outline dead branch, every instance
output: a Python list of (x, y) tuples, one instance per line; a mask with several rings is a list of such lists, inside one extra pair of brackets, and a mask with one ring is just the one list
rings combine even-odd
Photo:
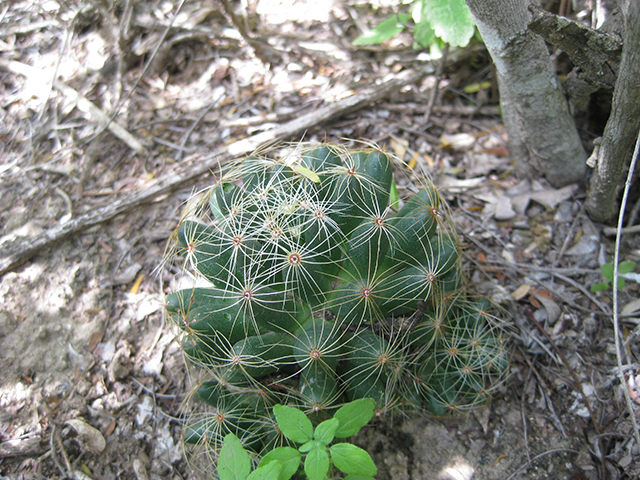
[(582, 70), (585, 79), (598, 86), (609, 90), (613, 90), (622, 53), (622, 40), (616, 35), (598, 31), (564, 17), (552, 14), (534, 5), (530, 5), (529, 9), (533, 15), (533, 19), (529, 26), (532, 31), (541, 36), (548, 42), (561, 48), (569, 57), (574, 64)]
[(10, 271), (39, 253), (44, 249), (52, 246), (92, 226), (105, 222), (142, 204), (152, 201), (160, 196), (165, 195), (210, 171), (217, 165), (228, 161), (235, 157), (249, 153), (264, 144), (298, 137), (306, 130), (328, 120), (353, 111), (380, 100), (404, 86), (420, 80), (426, 73), (420, 69), (403, 73), (382, 84), (377, 85), (338, 101), (332, 102), (277, 127), (231, 144), (207, 155), (196, 154), (187, 159), (169, 172), (150, 183), (142, 189), (133, 192), (106, 205), (91, 210), (66, 223), (50, 229), (32, 238), (6, 246), (8, 253), (0, 259), (0, 275)]

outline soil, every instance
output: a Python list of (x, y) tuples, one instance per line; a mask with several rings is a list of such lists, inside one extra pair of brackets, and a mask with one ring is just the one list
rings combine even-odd
[[(450, 60), (441, 79), (441, 94), (426, 129), (423, 123), (428, 94), (437, 77), (432, 75), (383, 101), (307, 131), (305, 141), (366, 138), (386, 147), (407, 162), (415, 158), (448, 199), (465, 246), (467, 269), (472, 286), (501, 305), (511, 334), (511, 374), (488, 406), (461, 418), (434, 419), (418, 413), (378, 418), (352, 440), (370, 452), (379, 470), (377, 479), (640, 479), (640, 464), (629, 415), (615, 371), (610, 290), (595, 294), (588, 287), (602, 280), (598, 266), (613, 244), (583, 213), (584, 186), (555, 191), (542, 180), (518, 178), (506, 153), (506, 135), (496, 114), (464, 113), (460, 89), (487, 74), (487, 55), (479, 47), (463, 61)], [(403, 35), (382, 47), (356, 49), (335, 36), (355, 37), (354, 18), (368, 11), (354, 2), (334, 6), (324, 23), (300, 18), (254, 27), (270, 65), (235, 32), (222, 9), (188, 1), (163, 43), (163, 52), (147, 71), (144, 67), (178, 5), (138, 2), (126, 37), (118, 27), (124, 15), (119, 6), (62, 6), (50, 0), (39, 7), (10, 2), (0, 17), (1, 56), (53, 72), (104, 110), (112, 112), (118, 76), (104, 69), (119, 59), (114, 34), (129, 48), (120, 58), (121, 108), (115, 119), (145, 143), (146, 153), (138, 153), (99, 126), (56, 89), (33, 94), (37, 80), (1, 70), (2, 126), (0, 244), (6, 252), (17, 243), (122, 197), (170, 171), (184, 156), (233, 141), (292, 118), (331, 95), (338, 96), (411, 66), (417, 55)], [(180, 408), (189, 391), (190, 375), (182, 356), (179, 332), (163, 315), (164, 294), (174, 290), (180, 276), (180, 266), (163, 262), (164, 249), (190, 193), (213, 182), (213, 174), (50, 247), (0, 278), (0, 478), (186, 479), (205, 478), (201, 460), (186, 453), (180, 438), (186, 413)], [(632, 277), (621, 292), (621, 306), (629, 308), (621, 323), (626, 340), (627, 388), (634, 401), (638, 396), (633, 377), (638, 363), (638, 284)], [(640, 239), (625, 236), (622, 259), (635, 261), (640, 257)], [(441, 135), (463, 134), (472, 145), (442, 149)], [(490, 91), (480, 91), (472, 100), (496, 107)]]

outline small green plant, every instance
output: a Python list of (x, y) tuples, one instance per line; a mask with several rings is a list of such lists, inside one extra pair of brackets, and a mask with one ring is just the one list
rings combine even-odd
[(368, 453), (357, 446), (344, 442), (331, 444), (335, 438), (345, 438), (356, 434), (374, 415), (375, 402), (371, 399), (360, 399), (345, 405), (336, 411), (333, 417), (325, 420), (314, 427), (312, 421), (301, 411), (295, 408), (278, 404), (272, 408), (278, 427), (286, 439), (302, 445), (297, 448), (286, 446), (277, 447), (264, 455), (256, 469), (251, 473), (251, 457), (235, 434), (231, 433), (225, 436), (218, 460), (218, 473), (220, 480), (289, 480), (298, 470), (302, 461), (305, 474), (309, 480), (324, 480), (329, 473), (332, 465), (346, 475), (346, 479), (371, 480), (378, 470)]
[(367, 45), (377, 45), (394, 37), (406, 29), (413, 27), (413, 37), (416, 43), (416, 48), (434, 47), (438, 48), (440, 41), (456, 46), (463, 47), (467, 45), (475, 33), (475, 22), (464, 0), (413, 0), (411, 7), (411, 14), (403, 13), (395, 13), (374, 28), (354, 40), (353, 44), (358, 46)]
[[(601, 265), (601, 272), (606, 281), (600, 282), (592, 285), (589, 289), (593, 292), (598, 292), (606, 290), (612, 287), (614, 274), (614, 264), (609, 263)], [(630, 273), (635, 267), (636, 263), (629, 261), (624, 261), (619, 264), (618, 269), (619, 276)], [(626, 283), (625, 278), (618, 277), (617, 284), (618, 289), (623, 289)]]

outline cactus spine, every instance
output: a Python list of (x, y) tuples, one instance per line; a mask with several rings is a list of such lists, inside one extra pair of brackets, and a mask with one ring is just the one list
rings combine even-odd
[(174, 235), (174, 244), (191, 274), (208, 285), (171, 292), (167, 299), (167, 312), (185, 333), (184, 350), (189, 361), (207, 373), (194, 396), (211, 407), (211, 412), (185, 430), (186, 442), (218, 445), (227, 433), (234, 433), (258, 452), (280, 441), (268, 408), (275, 403), (291, 404), (318, 414), (320, 420), (324, 411), (352, 399), (372, 397), (380, 413), (398, 407), (413, 407), (440, 416), (484, 403), (506, 373), (508, 358), (489, 302), (472, 298), (464, 289), (459, 243), (444, 201), (430, 183), (411, 197), (400, 201), (389, 196), (395, 188), (391, 158), (375, 147), (353, 151), (335, 145), (322, 144), (301, 147), (278, 161), (258, 154), (232, 165), (224, 177), (193, 200)]

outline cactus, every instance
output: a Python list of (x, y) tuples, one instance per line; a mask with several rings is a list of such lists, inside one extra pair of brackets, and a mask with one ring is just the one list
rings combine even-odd
[(190, 363), (205, 372), (194, 396), (211, 408), (184, 431), (186, 442), (217, 446), (231, 432), (259, 453), (284, 442), (271, 415), (271, 406), (278, 403), (298, 406), (321, 422), (328, 410), (355, 399), (373, 397), (378, 413), (400, 408), (415, 408), (438, 416), (461, 411), (483, 403), (503, 378), (509, 363), (498, 322), (491, 312), (491, 304), (466, 292), (461, 266), (460, 245), (443, 199), (430, 183), (408, 199), (396, 199), (393, 171), (400, 168), (388, 155), (373, 147), (353, 151), (335, 145), (322, 144), (298, 147), (277, 161), (258, 153), (231, 165), (216, 184), (195, 196), (189, 203), (173, 238), (174, 251), (183, 257), (187, 273), (199, 281), (197, 286), (168, 294), (166, 311), (185, 334), (184, 351)]

